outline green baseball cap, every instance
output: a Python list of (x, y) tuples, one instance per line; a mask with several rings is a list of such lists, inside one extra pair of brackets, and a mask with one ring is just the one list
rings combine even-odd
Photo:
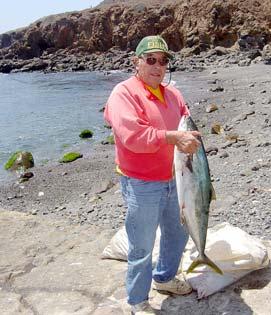
[(147, 36), (142, 39), (138, 45), (135, 52), (136, 56), (140, 57), (142, 54), (147, 53), (158, 52), (162, 52), (166, 54), (168, 58), (173, 59), (173, 55), (169, 52), (167, 43), (165, 41), (161, 36), (157, 35), (153, 36)]

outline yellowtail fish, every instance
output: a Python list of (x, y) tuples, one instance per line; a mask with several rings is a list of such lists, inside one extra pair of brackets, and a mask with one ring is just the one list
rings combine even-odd
[[(215, 194), (211, 183), (209, 167), (202, 140), (199, 136), (198, 139), (201, 143), (196, 154), (190, 155), (184, 154), (175, 147), (174, 156), (174, 163), (177, 189), (180, 208), (191, 237), (195, 244), (199, 254), (189, 267), (187, 273), (192, 272), (198, 265), (207, 265), (220, 274), (223, 274), (222, 270), (204, 254), (205, 249), (208, 223), (209, 209), (211, 200), (215, 198)], [(198, 130), (191, 117), (183, 116), (179, 124), (178, 130), (186, 131)]]

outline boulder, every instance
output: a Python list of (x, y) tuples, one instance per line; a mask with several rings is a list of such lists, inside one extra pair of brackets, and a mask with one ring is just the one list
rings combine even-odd
[(93, 132), (91, 130), (85, 129), (81, 131), (79, 135), (79, 137), (83, 139), (86, 138), (92, 138), (93, 136)]
[(69, 163), (74, 161), (79, 158), (82, 158), (83, 156), (82, 154), (75, 152), (70, 152), (66, 154), (65, 154), (60, 161), (60, 163)]
[(32, 154), (30, 153), (32, 152), (22, 151), (18, 151), (14, 153), (7, 162), (5, 166), (6, 171), (7, 170), (14, 171), (22, 169), (24, 170), (34, 167), (34, 159)]
[(263, 49), (263, 52), (262, 53), (263, 57), (271, 57), (271, 45), (265, 45)]

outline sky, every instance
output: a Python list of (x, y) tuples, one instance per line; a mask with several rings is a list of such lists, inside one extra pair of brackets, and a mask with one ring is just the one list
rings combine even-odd
[(0, 34), (8, 31), (27, 26), (31, 23), (45, 16), (54, 14), (86, 9), (97, 5), (103, 1), (101, 0), (0, 0)]

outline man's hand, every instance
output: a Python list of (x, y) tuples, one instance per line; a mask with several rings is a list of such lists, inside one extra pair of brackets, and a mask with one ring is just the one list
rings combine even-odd
[(178, 150), (179, 150), (186, 154), (193, 154), (197, 152), (197, 150), (201, 144), (199, 140), (195, 137), (200, 136), (200, 133), (198, 131), (166, 131), (166, 140), (168, 144), (172, 144), (177, 146)]

